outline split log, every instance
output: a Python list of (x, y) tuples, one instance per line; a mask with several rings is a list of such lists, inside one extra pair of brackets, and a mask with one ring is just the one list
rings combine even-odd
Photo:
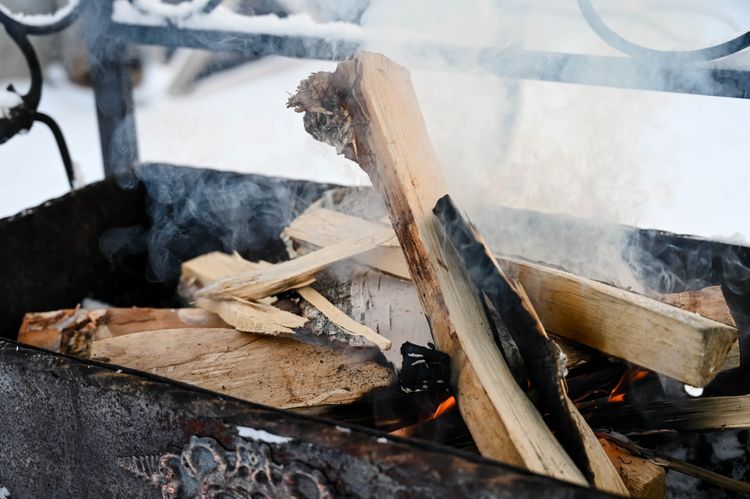
[(267, 304), (247, 301), (227, 300), (214, 300), (201, 298), (197, 301), (197, 306), (208, 311), (215, 313), (225, 322), (238, 330), (243, 332), (273, 335), (282, 334), (295, 334), (295, 330), (302, 327), (307, 323), (307, 319)]
[(636, 444), (623, 435), (615, 433), (600, 433), (601, 436), (614, 442), (620, 447), (637, 456), (647, 459), (653, 463), (664, 468), (695, 477), (729, 491), (735, 492), (745, 495), (750, 494), (750, 483), (728, 477), (661, 453), (650, 449), (647, 449)]
[(623, 480), (626, 486), (633, 497), (648, 499), (663, 499), (666, 494), (666, 474), (664, 469), (645, 459), (636, 456), (618, 446), (614, 442), (600, 437), (599, 441)]
[(627, 431), (656, 430), (699, 431), (725, 429), (739, 429), (750, 428), (750, 395), (737, 396), (693, 398), (687, 399), (651, 402), (647, 404), (610, 404), (592, 411), (589, 419), (592, 424), (599, 427), (611, 427), (623, 432)]
[(197, 297), (216, 299), (240, 298), (257, 300), (278, 294), (285, 291), (306, 286), (314, 275), (324, 268), (332, 264), (375, 248), (391, 239), (393, 235), (391, 229), (384, 228), (365, 236), (342, 242), (296, 258), (267, 267), (223, 278), (202, 288), (196, 293)]
[[(736, 367), (739, 355), (736, 328), (663, 303), (651, 298), (577, 276), (554, 268), (510, 258), (498, 257), (498, 263), (508, 276), (520, 281), (546, 329), (555, 334), (674, 378), (694, 386), (704, 386), (722, 369)], [(372, 230), (380, 224), (319, 208), (310, 209), (293, 222), (286, 232), (294, 239), (318, 246), (338, 243), (333, 227), (358, 227), (359, 231)], [(379, 257), (361, 261), (382, 271), (381, 262), (387, 262), (389, 273), (398, 274), (405, 263), (399, 248), (382, 248)], [(324, 231), (318, 231), (322, 225), (332, 226)]]
[(697, 387), (705, 386), (720, 371), (731, 348), (737, 342), (738, 334), (735, 328), (665, 304), (644, 296), (601, 283), (578, 277), (563, 271), (507, 258), (502, 266), (522, 283), (547, 328), (561, 336)]
[[(727, 304), (720, 286), (711, 286), (698, 290), (676, 293), (652, 295), (657, 300), (688, 311), (696, 313), (702, 316), (730, 326), (737, 327)], [(726, 370), (740, 367), (740, 359), (739, 342), (736, 342), (732, 347), (723, 364), (721, 370)]]
[[(295, 219), (288, 227), (284, 229), (283, 234), (295, 241), (309, 244), (319, 248), (341, 243), (344, 237), (362, 236), (379, 228), (390, 228), (390, 225), (370, 221), (328, 209), (314, 207), (308, 209)], [(356, 260), (390, 275), (411, 281), (409, 268), (403, 256), (403, 252), (398, 244), (386, 244), (356, 256)]]
[(628, 492), (593, 432), (567, 395), (563, 372), (564, 368), (561, 351), (548, 336), (521, 284), (508, 278), (477, 231), (460, 212), (449, 196), (445, 195), (439, 199), (433, 210), (451, 243), (460, 256), (471, 280), (492, 305), (502, 319), (494, 323), (497, 329), (505, 329), (508, 333), (500, 336), (510, 337), (517, 347), (524, 361), (528, 375), (538, 394), (540, 409), (545, 413), (553, 431), (580, 469), (584, 470), (591, 483), (599, 489), (624, 495)]
[(226, 329), (187, 328), (136, 333), (93, 342), (92, 358), (166, 377), (246, 400), (284, 409), (294, 409), (351, 403), (374, 390), (391, 385), (395, 379), (391, 370), (371, 360), (371, 352), (364, 350), (339, 349), (308, 344), (291, 338), (262, 336)]
[(427, 316), (438, 348), (451, 356), (452, 378), (461, 412), (480, 450), (484, 455), (528, 468), (532, 471), (583, 485), (587, 482), (546, 426), (541, 416), (517, 384), (492, 339), (490, 327), (478, 294), (462, 271), (456, 254), (441, 243), (441, 232), (431, 211), (436, 201), (447, 191), (407, 72), (384, 57), (376, 54), (361, 54), (358, 58), (339, 64), (335, 73), (316, 73), (303, 82), (288, 104), (304, 114), (305, 127), (315, 138), (333, 144), (341, 152), (362, 166), (384, 198)]
[[(338, 309), (324, 296), (310, 286), (306, 285), (296, 289), (297, 293), (320, 313), (318, 314), (311, 311), (305, 313), (306, 318), (312, 322), (310, 329), (313, 334), (345, 342), (353, 346), (363, 346), (374, 345), (385, 351), (391, 347), (391, 341), (365, 325), (357, 322)], [(181, 281), (187, 285), (200, 286), (208, 285), (224, 277), (230, 277), (243, 272), (252, 272), (272, 267), (272, 264), (247, 261), (238, 255), (230, 255), (219, 252), (213, 252), (183, 263)], [(199, 298), (197, 304), (201, 307), (219, 313), (218, 306), (225, 312), (219, 314), (232, 326), (244, 331), (243, 322), (253, 323), (253, 319), (242, 319), (243, 304), (233, 304), (231, 300), (214, 300)], [(263, 308), (269, 306), (246, 301), (246, 305)], [(363, 340), (352, 341), (352, 335)], [(322, 322), (318, 319), (320, 315), (326, 319)], [(343, 334), (338, 333), (340, 327)]]
[(115, 337), (136, 332), (166, 329), (199, 327), (204, 328), (226, 328), (227, 324), (217, 315), (207, 311), (193, 308), (173, 309), (131, 308), (111, 308), (98, 310), (76, 309), (67, 309), (55, 311), (26, 314), (19, 331), (18, 338), (19, 342), (54, 351), (60, 351), (86, 357), (90, 354), (91, 341)]
[(736, 324), (724, 297), (720, 286), (710, 286), (702, 289), (677, 293), (661, 294), (655, 294), (651, 296), (657, 300), (688, 311), (696, 313), (704, 317), (709, 318), (736, 328)]
[(317, 291), (310, 287), (304, 287), (297, 290), (300, 296), (322, 313), (332, 322), (336, 325), (355, 335), (363, 337), (377, 346), (382, 350), (386, 350), (390, 349), (392, 344), (390, 340), (376, 333), (370, 328), (355, 321), (344, 313)]

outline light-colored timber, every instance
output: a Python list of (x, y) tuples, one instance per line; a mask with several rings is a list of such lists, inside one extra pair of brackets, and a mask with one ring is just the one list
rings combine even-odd
[[(714, 313), (710, 317), (697, 314), (686, 305), (682, 308), (553, 268), (516, 259), (498, 257), (498, 263), (508, 276), (520, 281), (546, 329), (553, 334), (588, 346), (695, 386), (704, 386), (721, 370), (738, 366), (739, 358), (736, 328), (711, 319), (727, 319), (726, 314)], [(360, 231), (371, 230), (379, 224), (322, 208), (315, 208), (303, 214), (291, 224), (287, 232), (293, 239), (317, 246), (340, 242), (332, 228), (318, 232), (319, 226), (358, 227)], [(390, 273), (395, 274), (400, 266), (407, 266), (400, 248), (382, 247), (377, 259), (371, 258), (362, 262), (381, 270), (380, 262), (386, 262)], [(712, 300), (699, 300), (703, 305), (696, 311), (721, 310), (714, 291)], [(683, 297), (672, 299), (671, 303), (696, 303), (695, 292), (691, 298)]]
[(246, 400), (283, 409), (293, 409), (350, 403), (378, 388), (387, 386), (394, 380), (392, 371), (367, 358), (366, 350), (339, 349), (308, 344), (291, 338), (255, 335), (230, 329), (218, 329), (186, 328), (135, 333), (93, 342), (92, 358), (166, 377)]
[(315, 137), (333, 144), (363, 167), (383, 196), (417, 288), (437, 346), (451, 356), (453, 382), (460, 410), (480, 450), (484, 455), (525, 467), (535, 472), (582, 485), (587, 482), (546, 426), (541, 416), (516, 383), (492, 338), (490, 328), (478, 295), (462, 271), (458, 256), (441, 242), (441, 230), (431, 211), (436, 201), (447, 192), (407, 71), (381, 55), (365, 53), (352, 60), (339, 64), (335, 73), (317, 73), (301, 83), (298, 93), (290, 99), (290, 105), (298, 111), (308, 111), (305, 121), (307, 130)]

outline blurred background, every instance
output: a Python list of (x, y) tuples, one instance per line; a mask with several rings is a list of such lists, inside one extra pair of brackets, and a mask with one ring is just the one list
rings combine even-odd
[[(427, 123), (447, 177), (465, 206), (494, 203), (743, 242), (749, 240), (750, 170), (746, 165), (750, 144), (750, 101), (500, 78), (486, 74), (466, 60), (460, 72), (443, 60), (432, 60), (424, 71), (429, 53), (406, 51), (404, 41), (419, 39), (466, 46), (513, 47), (578, 54), (621, 55), (604, 43), (585, 23), (575, 2), (499, 0), (296, 0), (272, 1), (228, 0), (222, 4), (238, 12), (307, 14), (318, 23), (356, 23), (367, 32), (365, 47), (382, 52), (410, 68)], [(358, 167), (306, 135), (300, 116), (285, 107), (287, 97), (310, 72), (334, 69), (333, 62), (269, 57), (247, 61), (229, 53), (133, 46), (128, 54), (136, 84), (136, 121), (141, 160), (196, 166), (355, 185), (369, 183)], [(750, 30), (750, 5), (740, 0), (662, 0), (622, 2), (598, 0), (594, 3), (612, 29), (641, 45), (667, 50), (687, 50), (716, 44)], [(76, 25), (60, 34), (32, 39), (44, 66), (45, 87), (39, 109), (58, 120), (85, 183), (104, 177), (95, 112), (80, 26)], [(38, 126), (0, 146), (0, 216), (8, 216), (68, 191), (59, 154), (49, 131)], [(26, 89), (29, 77), (23, 59), (5, 33), (0, 31), (0, 85)], [(0, 0), (9, 10), (30, 14), (53, 12), (68, 0)], [(744, 51), (711, 64), (747, 69), (750, 59)]]

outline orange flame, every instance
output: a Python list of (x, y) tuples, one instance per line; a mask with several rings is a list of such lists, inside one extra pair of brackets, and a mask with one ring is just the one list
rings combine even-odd
[(450, 410), (454, 409), (458, 405), (454, 396), (451, 396), (445, 400), (438, 406), (436, 410), (427, 420), (431, 420), (435, 419), (439, 417)]
[(608, 398), (608, 402), (613, 403), (620, 403), (625, 401), (625, 391), (628, 387), (628, 386), (637, 381), (646, 378), (650, 373), (650, 371), (638, 368), (628, 368), (610, 394)]
[(414, 432), (421, 422), (433, 420), (438, 418), (447, 412), (457, 407), (457, 402), (454, 396), (451, 396), (440, 403), (434, 413), (430, 416), (419, 421), (418, 423), (391, 431), (390, 434), (402, 437), (410, 437)]

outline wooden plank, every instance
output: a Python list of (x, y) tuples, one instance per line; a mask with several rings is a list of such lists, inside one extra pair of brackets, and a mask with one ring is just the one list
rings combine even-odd
[[(711, 286), (702, 289), (677, 293), (651, 295), (654, 299), (688, 311), (696, 313), (702, 316), (730, 326), (737, 327), (724, 297), (720, 286)], [(740, 367), (739, 340), (733, 345), (722, 366), (721, 371)]]
[(273, 337), (249, 334), (230, 329), (186, 328), (135, 333), (93, 342), (92, 358), (166, 377), (246, 400), (284, 409), (293, 409), (350, 403), (378, 388), (389, 386), (394, 380), (392, 371), (371, 360), (371, 353), (366, 350), (351, 350), (312, 345), (286, 337)]
[(677, 293), (661, 294), (655, 294), (651, 296), (657, 300), (688, 311), (696, 313), (702, 316), (736, 328), (736, 324), (729, 308), (725, 300), (721, 287), (717, 285), (696, 290)]
[(741, 396), (708, 397), (652, 402), (647, 405), (611, 404), (595, 410), (590, 414), (591, 423), (601, 427), (612, 427), (619, 431), (640, 430), (663, 430), (696, 431), (750, 428), (750, 394)]
[[(498, 262), (507, 275), (520, 281), (546, 329), (559, 336), (588, 346), (695, 386), (705, 386), (720, 370), (738, 366), (737, 329), (732, 327), (641, 295), (549, 267), (511, 258), (498, 257)], [(333, 216), (329, 210), (315, 207), (290, 224), (289, 235), (314, 245), (337, 243), (333, 229), (322, 232), (325, 237), (315, 235), (319, 225), (317, 218), (323, 218), (325, 224), (350, 227), (358, 226), (360, 230), (370, 230), (378, 224), (339, 213)], [(388, 262), (398, 261), (397, 248), (383, 248)], [(365, 263), (378, 268), (378, 261), (372, 259)], [(395, 264), (389, 263), (390, 269), (396, 268)]]
[(634, 455), (617, 445), (613, 442), (601, 437), (599, 441), (623, 480), (630, 493), (634, 497), (649, 499), (663, 499), (666, 494), (666, 473), (664, 469), (647, 460)]
[(555, 269), (508, 258), (502, 262), (503, 269), (522, 283), (547, 329), (559, 335), (697, 387), (705, 386), (720, 370), (732, 346), (737, 340), (737, 329), (643, 296)]
[(256, 300), (272, 296), (287, 290), (304, 287), (315, 274), (329, 265), (377, 247), (381, 244), (393, 238), (392, 230), (383, 228), (367, 235), (342, 242), (307, 254), (300, 257), (263, 268), (246, 272), (223, 278), (204, 287), (195, 293), (197, 297), (217, 299), (237, 298), (252, 299)]
[(580, 484), (587, 482), (544, 423), (541, 416), (516, 383), (493, 341), (483, 306), (476, 291), (461, 270), (457, 255), (441, 243), (441, 230), (431, 212), (436, 201), (447, 191), (407, 72), (381, 55), (365, 53), (353, 60), (339, 64), (335, 73), (317, 73), (301, 83), (298, 93), (290, 99), (290, 106), (301, 112), (308, 111), (304, 119), (306, 128), (315, 138), (331, 143), (341, 152), (361, 165), (383, 196), (417, 288), (437, 346), (451, 356), (453, 382), (461, 412), (480, 450), (484, 455), (523, 466), (535, 472)]
[[(226, 328), (227, 324), (215, 314), (204, 310), (192, 308), (170, 309), (138, 308), (111, 308), (97, 310), (75, 309), (67, 309), (55, 311), (30, 313), (26, 314), (18, 334), (18, 341), (27, 344), (54, 351), (59, 351), (63, 330), (75, 334), (87, 334), (89, 341), (119, 336), (135, 332), (165, 329), (197, 327), (206, 328)], [(85, 332), (80, 330), (88, 325), (92, 326)]]
[[(247, 261), (238, 255), (228, 255), (217, 251), (196, 258), (183, 264), (183, 280), (195, 278), (196, 284), (210, 284), (224, 277), (230, 277), (238, 273), (270, 268), (272, 264)], [(372, 329), (356, 321), (340, 310), (312, 287), (306, 285), (295, 290), (299, 295), (323, 314), (332, 323), (344, 330), (346, 334), (362, 337), (382, 350), (391, 349), (391, 341), (377, 333)], [(251, 332), (264, 332), (262, 331), (249, 331), (248, 328), (256, 325), (258, 320), (254, 318), (257, 308), (279, 310), (270, 306), (243, 300), (242, 304), (235, 300), (213, 300), (202, 298), (197, 301), (198, 306), (217, 313), (230, 324), (240, 330)], [(287, 327), (301, 327), (308, 321), (303, 319), (303, 324), (299, 325), (293, 315), (288, 323)], [(275, 313), (281, 318), (286, 312), (279, 311)], [(293, 333), (289, 329), (278, 332)]]
[(507, 277), (478, 231), (459, 210), (449, 195), (444, 195), (435, 205), (433, 212), (440, 222), (448, 239), (460, 256), (470, 278), (499, 315), (499, 319), (493, 322), (497, 331), (504, 330), (503, 337), (515, 344), (523, 359), (528, 377), (538, 394), (538, 405), (557, 438), (577, 465), (597, 489), (623, 495), (629, 494), (626, 487), (591, 429), (567, 395), (561, 351), (549, 337), (523, 287), (518, 281)]
[[(284, 235), (296, 241), (313, 245), (320, 248), (330, 246), (341, 242), (343, 237), (362, 236), (381, 227), (390, 227), (390, 225), (373, 222), (325, 208), (311, 207), (298, 217), (283, 231)], [(403, 252), (398, 244), (386, 244), (356, 256), (356, 260), (390, 275), (411, 281), (409, 268), (403, 256)]]

